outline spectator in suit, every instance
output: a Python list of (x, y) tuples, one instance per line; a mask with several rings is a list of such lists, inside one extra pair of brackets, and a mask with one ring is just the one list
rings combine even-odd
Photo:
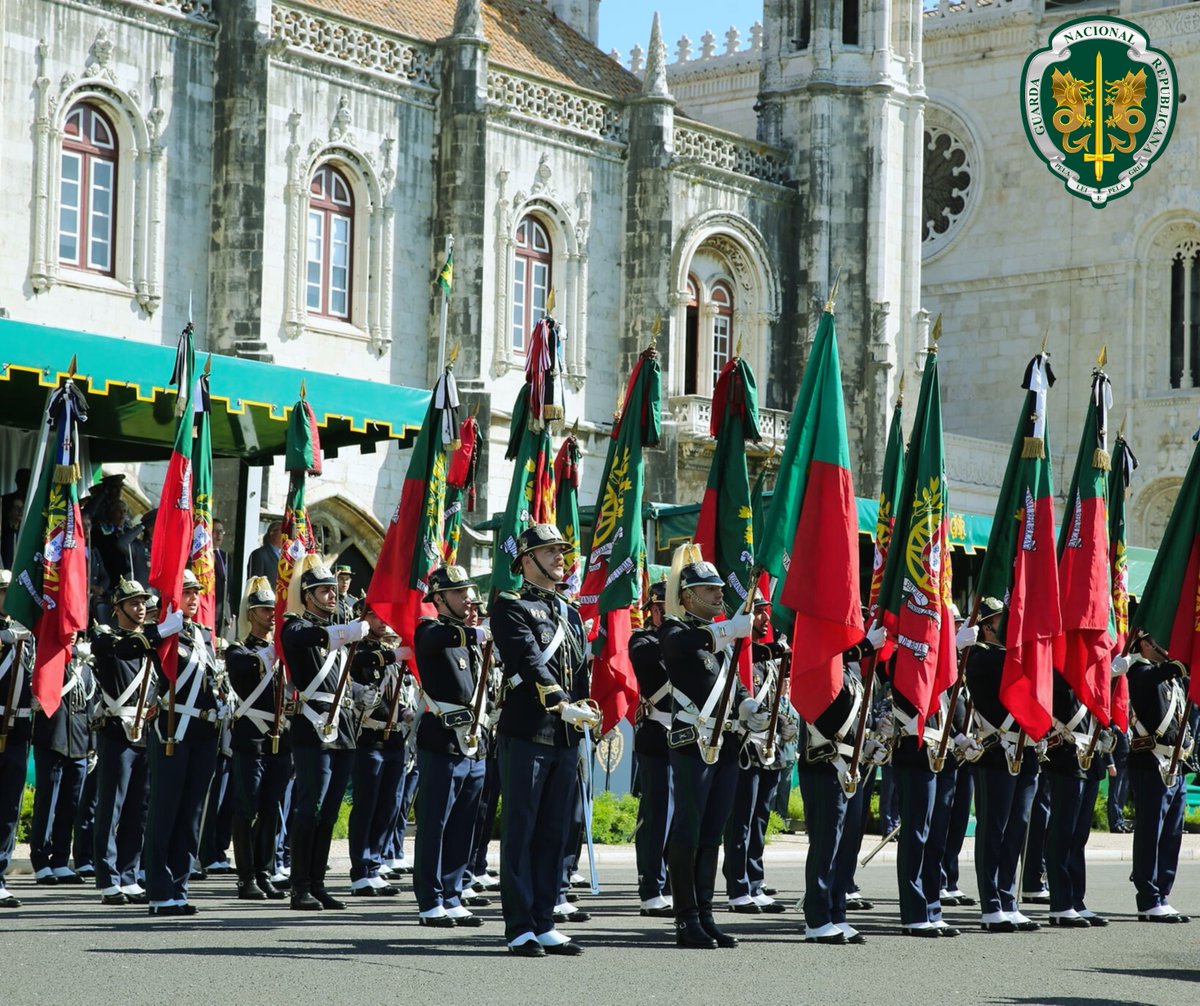
[(247, 577), (263, 576), (273, 583), (277, 577), (283, 537), (282, 532), (282, 521), (272, 519), (263, 537), (263, 544), (250, 553)]
[(229, 556), (228, 551), (223, 549), (225, 530), (224, 522), (219, 518), (214, 518), (212, 528), (214, 551), (215, 585), (215, 599), (218, 636), (225, 636), (228, 630), (233, 626), (234, 618), (230, 611), (228, 602), (230, 587), (228, 580), (228, 568)]

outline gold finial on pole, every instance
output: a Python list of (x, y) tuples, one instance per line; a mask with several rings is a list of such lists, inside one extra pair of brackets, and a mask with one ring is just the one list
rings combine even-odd
[(901, 405), (903, 401), (905, 379), (906, 373), (902, 372), (899, 379), (896, 405)]
[(931, 348), (936, 349), (938, 343), (942, 334), (942, 327), (943, 315), (939, 312), (932, 327), (930, 337), (930, 342)]
[(209, 354), (206, 359), (205, 367), (203, 372), (205, 376), (211, 376), (212, 356), (213, 355)]
[(1101, 349), (1097, 359), (1097, 367), (1103, 368), (1107, 363), (1108, 358), (1107, 355), (1107, 345), (1105, 344)]
[(661, 312), (657, 312), (651, 327), (651, 332), (650, 349), (656, 349), (658, 339), (661, 332), (662, 323), (661, 320)]
[(457, 340), (451, 350), (446, 366), (448, 368), (452, 367), (456, 361), (461, 349), (461, 340)]
[(837, 272), (833, 283), (823, 308), (826, 312), (833, 313), (840, 283), (840, 279), (841, 269), (839, 268)]
[(77, 371), (77, 354), (73, 354), (73, 355), (66, 374), (67, 378), (73, 378)]
[(544, 316), (552, 316), (556, 302), (556, 291), (553, 286), (549, 291), (546, 299), (544, 311)]
[(1043, 339), (1040, 352), (1044, 355), (1047, 351), (1049, 334), (1049, 326), (1047, 325), (1044, 331)]

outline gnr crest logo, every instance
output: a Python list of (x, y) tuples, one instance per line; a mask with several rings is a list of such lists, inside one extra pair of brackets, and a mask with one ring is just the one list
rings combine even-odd
[(1176, 116), (1177, 90), (1174, 66), (1166, 54), (1149, 46), (1147, 37), (1138, 26), (1116, 18), (1090, 17), (1069, 22), (1051, 34), (1048, 47), (1033, 53), (1025, 63), (1022, 81), (1022, 109), (1026, 131), (1033, 150), (1051, 171), (1062, 178), (1070, 192), (1100, 208), (1126, 193), (1166, 148)]

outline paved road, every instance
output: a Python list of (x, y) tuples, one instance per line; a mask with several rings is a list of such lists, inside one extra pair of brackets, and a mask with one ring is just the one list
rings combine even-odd
[[(489, 921), (481, 930), (441, 932), (417, 927), (411, 895), (353, 903), (346, 912), (305, 915), (233, 900), (231, 878), (214, 879), (195, 885), (200, 914), (189, 920), (151, 920), (142, 908), (104, 909), (90, 890), (37, 888), (24, 876), (10, 885), (27, 907), (0, 915), (5, 1002), (70, 1004), (253, 1003), (530, 1003), (718, 1003), (817, 1002), (890, 1006), (979, 1003), (1073, 1006), (1087, 1002), (1176, 1005), (1193, 999), (1199, 978), (1196, 950), (1200, 919), (1188, 926), (1141, 925), (1134, 920), (1127, 864), (1101, 863), (1090, 866), (1090, 904), (1113, 917), (1107, 929), (995, 936), (969, 930), (957, 940), (919, 941), (898, 936), (894, 866), (874, 864), (860, 871), (860, 884), (878, 906), (854, 920), (871, 939), (862, 947), (815, 947), (800, 942), (798, 915), (735, 917), (722, 912), (720, 920), (744, 942), (736, 951), (676, 951), (666, 922), (638, 917), (630, 866), (605, 866), (602, 896), (581, 900), (595, 918), (569, 929), (588, 950), (581, 959), (518, 960), (504, 953), (498, 906), (479, 910)], [(1200, 914), (1200, 864), (1181, 867), (1175, 906)], [(791, 901), (804, 884), (802, 866), (770, 865), (771, 879)]]

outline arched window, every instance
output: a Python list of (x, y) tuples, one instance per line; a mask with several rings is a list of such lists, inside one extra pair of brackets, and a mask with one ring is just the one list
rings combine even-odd
[(548, 232), (537, 218), (527, 214), (520, 222), (516, 232), (512, 298), (512, 348), (518, 352), (524, 352), (527, 337), (536, 322), (544, 315), (551, 282), (552, 248)]
[(720, 281), (712, 285), (711, 300), (713, 306), (712, 347), (713, 388), (722, 369), (732, 356), (733, 350), (733, 297), (731, 289), (727, 283)]
[(65, 122), (61, 161), (58, 258), (61, 263), (84, 270), (113, 275), (114, 262), (117, 143), (116, 134), (109, 119), (93, 105), (81, 101), (71, 109)]
[(700, 353), (700, 320), (698, 286), (694, 276), (689, 276), (687, 285), (688, 295), (685, 326), (685, 381), (684, 394), (693, 395), (698, 393), (697, 364)]
[(314, 314), (341, 319), (349, 319), (351, 310), (352, 254), (354, 200), (350, 185), (342, 173), (330, 165), (323, 165), (315, 171), (310, 184), (307, 241), (306, 300), (308, 311)]

